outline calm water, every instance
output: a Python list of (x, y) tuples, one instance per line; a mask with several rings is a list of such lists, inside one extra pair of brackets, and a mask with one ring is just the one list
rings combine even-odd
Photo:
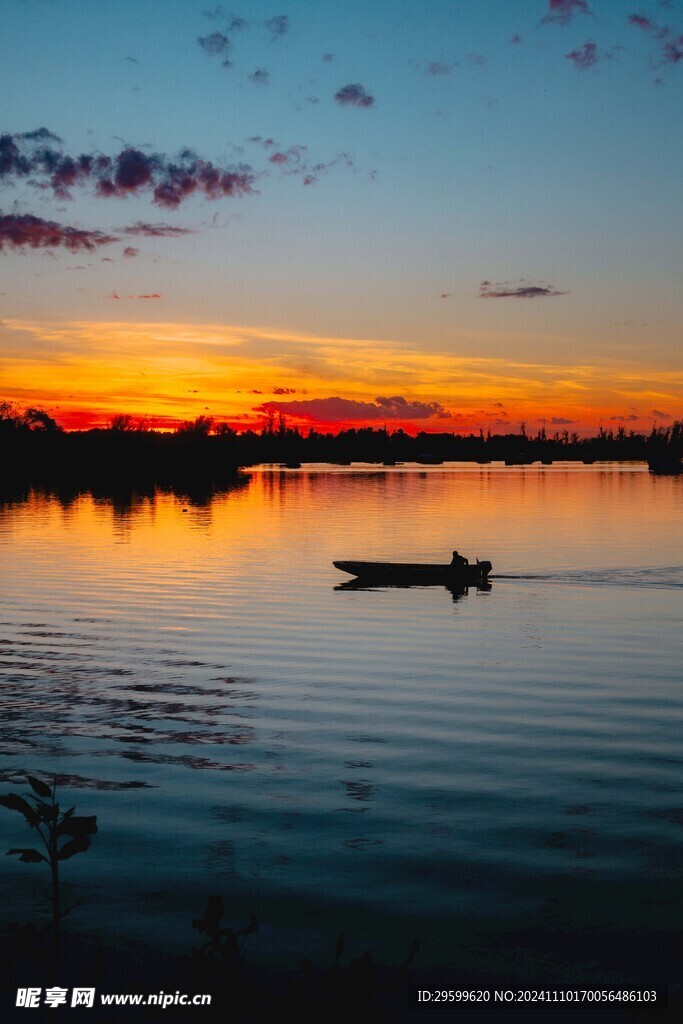
[[(589, 927), (665, 931), (681, 919), (683, 850), (681, 647), (683, 480), (651, 477), (641, 466), (525, 468), (256, 470), (244, 484), (204, 505), (169, 495), (115, 502), (84, 494), (66, 502), (40, 495), (0, 505), (0, 658), (4, 723), (0, 755), (4, 792), (16, 788), (25, 772), (66, 775), (63, 798), (98, 817), (100, 830), (90, 851), (63, 866), (70, 899), (81, 900), (73, 927), (184, 950), (194, 941), (190, 921), (201, 913), (209, 892), (221, 893), (235, 926), (255, 910), (262, 925), (251, 946), (257, 957), (285, 959), (329, 947), (338, 931), (387, 959), (404, 953), (415, 934), (421, 938), (423, 962), (446, 962), (455, 956), (457, 922), (483, 928)], [(489, 593), (472, 592), (457, 601), (445, 588), (340, 590), (334, 557), (445, 561), (454, 547), (492, 561), (498, 578)], [(0, 891), (5, 919), (34, 921), (43, 911), (48, 879), (40, 868), (0, 856)], [(25, 844), (29, 833), (17, 815), (0, 813), (0, 848)]]

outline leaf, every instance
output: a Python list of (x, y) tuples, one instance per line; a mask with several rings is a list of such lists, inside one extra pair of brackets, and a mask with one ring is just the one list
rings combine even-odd
[(9, 809), (17, 811), (23, 814), (30, 825), (33, 826), (39, 821), (38, 815), (26, 800), (14, 793), (4, 795), (0, 796), (0, 805), (4, 806)]
[(58, 851), (58, 860), (66, 860), (79, 853), (84, 852), (89, 848), (91, 844), (89, 839), (85, 836), (79, 836), (70, 840)]
[(63, 819), (57, 827), (57, 835), (65, 835), (75, 837), (84, 837), (90, 835), (94, 835), (97, 831), (96, 816), (78, 816), (72, 815)]
[(7, 855), (19, 854), (21, 862), (32, 863), (37, 863), (42, 861), (48, 863), (47, 858), (38, 851), (31, 848), (14, 848), (7, 851)]
[(340, 933), (337, 940), (336, 948), (336, 952), (335, 963), (337, 963), (342, 955), (344, 948), (345, 942), (345, 938), (344, 933)]
[(39, 796), (45, 798), (50, 798), (52, 794), (50, 786), (46, 783), (36, 777), (30, 775), (26, 777), (34, 791)]

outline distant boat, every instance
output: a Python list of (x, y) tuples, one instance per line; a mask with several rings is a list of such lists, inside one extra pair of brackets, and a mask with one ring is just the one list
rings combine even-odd
[(651, 457), (648, 461), (649, 471), (656, 475), (680, 475), (683, 471), (683, 463), (680, 458), (669, 456), (663, 456), (659, 457)]
[(492, 568), (491, 561), (477, 561), (471, 564), (456, 566), (451, 564), (427, 563), (374, 562), (370, 561), (339, 561), (332, 562), (336, 568), (364, 581), (398, 585), (477, 585), (485, 583)]
[(417, 456), (415, 460), (418, 464), (425, 465), (442, 465), (444, 460), (439, 455), (428, 453), (424, 453)]

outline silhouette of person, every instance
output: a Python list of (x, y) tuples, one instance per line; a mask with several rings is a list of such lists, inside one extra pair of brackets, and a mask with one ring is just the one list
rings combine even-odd
[(460, 569), (464, 569), (469, 563), (467, 558), (459, 554), (459, 553), (456, 549), (453, 553), (451, 564), (451, 567)]

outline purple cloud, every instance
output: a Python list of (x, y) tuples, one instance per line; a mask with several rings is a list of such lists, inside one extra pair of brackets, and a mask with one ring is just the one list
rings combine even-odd
[(193, 233), (193, 229), (178, 227), (162, 223), (155, 224), (137, 221), (139, 222), (120, 229), (123, 234), (140, 235), (148, 237), (174, 237)]
[(364, 87), (359, 83), (353, 83), (340, 88), (334, 97), (339, 104), (347, 106), (348, 105), (367, 108), (373, 106), (375, 102), (374, 97), (367, 93)]
[(249, 79), (252, 83), (261, 86), (270, 84), (270, 73), (264, 69), (259, 68), (249, 75)]
[(639, 29), (648, 33), (658, 41), (660, 52), (661, 64), (676, 64), (683, 60), (683, 35), (678, 30), (671, 27), (658, 25), (647, 16), (640, 14), (631, 14), (628, 19), (630, 24)]
[(0, 215), (0, 252), (7, 245), (15, 249), (28, 248), (37, 249), (41, 248), (48, 249), (63, 247), (73, 252), (84, 250), (92, 251), (97, 247), (118, 241), (118, 238), (100, 231), (79, 229), (61, 224), (28, 214), (22, 215)]
[(83, 154), (73, 157), (47, 145), (35, 145), (33, 138), (27, 146), (24, 135), (0, 135), (0, 184), (11, 183), (12, 179), (30, 177), (30, 184), (40, 188), (51, 187), (56, 198), (64, 200), (71, 199), (71, 189), (93, 182), (97, 196), (121, 198), (151, 191), (153, 203), (173, 210), (186, 198), (195, 193), (210, 199), (238, 196), (253, 193), (254, 174), (250, 167), (244, 166), (226, 168), (216, 167), (186, 148), (173, 160), (160, 153), (145, 154), (142, 150), (127, 146), (115, 157), (98, 154)]
[(652, 409), (651, 411), (651, 415), (659, 419), (669, 420), (672, 419), (672, 415), (662, 410)]
[(557, 290), (551, 286), (522, 284), (517, 286), (511, 286), (507, 283), (493, 285), (488, 281), (483, 281), (480, 286), (480, 298), (521, 298), (528, 299), (566, 295), (568, 292)]
[(218, 56), (227, 54), (231, 46), (231, 42), (228, 36), (221, 32), (217, 31), (203, 37), (198, 37), (198, 43), (204, 52), (209, 56)]
[(562, 24), (568, 24), (576, 13), (592, 15), (587, 0), (548, 0), (548, 10), (540, 24), (546, 24), (556, 22)]
[(598, 63), (598, 55), (597, 46), (593, 41), (588, 41), (580, 48), (576, 49), (565, 55), (566, 59), (571, 60), (575, 67), (580, 70), (586, 70)]
[(576, 422), (576, 420), (559, 417), (552, 417), (549, 424), (556, 426), (562, 425), (563, 426), (570, 425)]
[(405, 420), (419, 420), (433, 418), (448, 418), (451, 414), (440, 403), (430, 402), (410, 401), (400, 396), (386, 397), (378, 396), (374, 403), (347, 399), (337, 396), (331, 398), (299, 400), (280, 402), (267, 401), (252, 411), (268, 414), (279, 412), (307, 419), (328, 422), (340, 422), (354, 420), (364, 421)]
[(289, 18), (285, 15), (278, 15), (266, 20), (265, 25), (271, 35), (273, 41), (281, 38), (288, 33), (290, 27)]

